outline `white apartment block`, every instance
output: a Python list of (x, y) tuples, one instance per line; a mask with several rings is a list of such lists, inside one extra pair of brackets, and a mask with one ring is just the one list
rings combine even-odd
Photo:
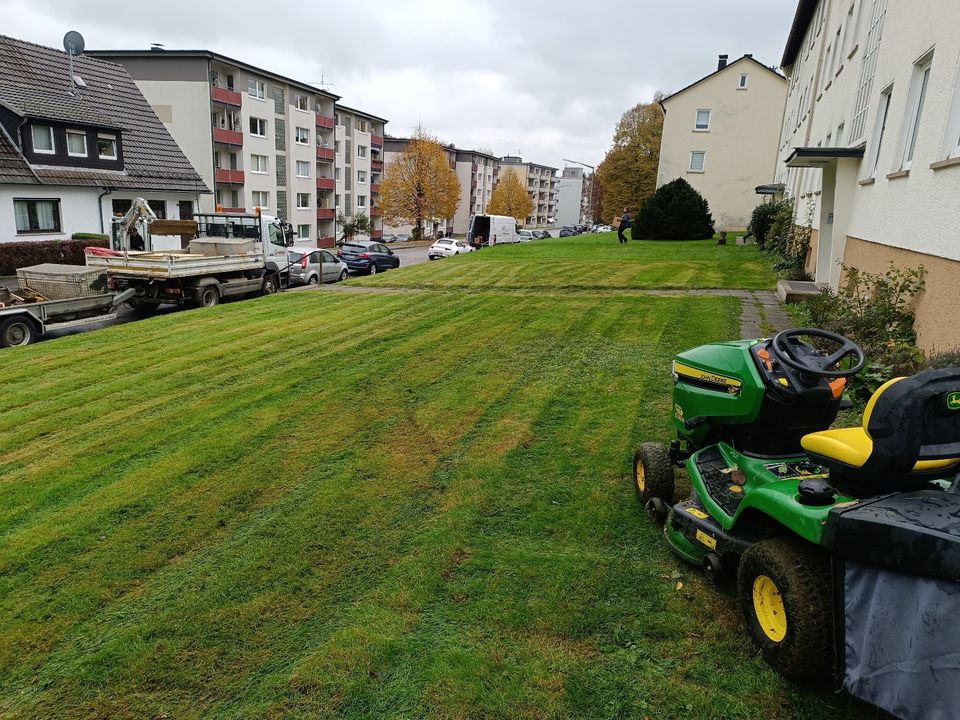
[[(338, 108), (338, 96), (315, 87), (209, 51), (173, 50), (111, 50), (86, 53), (124, 66), (164, 124), (214, 194), (200, 200), (201, 211), (250, 212), (257, 208), (293, 223), (301, 237), (315, 239), (320, 246), (332, 246), (336, 236), (337, 198), (342, 198), (344, 214), (355, 212), (361, 200), (370, 211), (379, 204), (379, 187), (374, 188), (383, 164), (379, 157), (386, 120), (357, 111)], [(365, 173), (364, 193), (355, 191), (351, 186), (361, 168)], [(360, 163), (335, 150), (348, 140)], [(365, 148), (366, 158), (359, 157), (358, 145)], [(354, 138), (354, 128), (366, 127)]]
[(380, 206), (380, 192), (384, 168), (384, 130), (387, 120), (338, 104), (335, 113), (336, 136), (335, 141), (336, 172), (335, 181), (336, 192), (332, 206), (320, 210), (337, 209), (347, 218), (364, 213), (370, 218), (373, 229), (372, 236), (377, 239), (383, 236), (382, 216)]
[(781, 64), (790, 82), (780, 142), (778, 179), (798, 201), (798, 222), (812, 218), (813, 237), (808, 266), (818, 283), (837, 288), (842, 279), (841, 263), (872, 272), (884, 272), (890, 265), (927, 268), (927, 286), (916, 307), (920, 346), (927, 350), (960, 347), (960, 316), (954, 310), (960, 303), (960, 248), (956, 229), (960, 224), (960, 36), (960, 3), (950, 0), (800, 0)]
[(525, 163), (520, 156), (504, 156), (500, 161), (501, 173), (508, 168), (513, 169), (518, 175), (522, 183), (527, 190), (533, 204), (533, 208), (530, 215), (524, 224), (529, 228), (545, 227), (555, 222), (557, 207), (557, 176), (558, 168), (532, 163)]
[(585, 224), (589, 223), (589, 180), (586, 176), (583, 168), (567, 166), (563, 169), (557, 185), (556, 226)]
[(746, 55), (728, 64), (728, 55), (721, 55), (715, 71), (660, 101), (664, 117), (657, 182), (658, 187), (679, 178), (684, 178), (707, 200), (717, 228), (721, 230), (746, 229), (757, 200), (755, 187), (772, 182), (776, 171), (777, 144), (788, 83), (780, 74)]
[(454, 233), (465, 234), (469, 228), (470, 216), (486, 213), (494, 187), (499, 180), (500, 162), (497, 157), (475, 150), (457, 150), (455, 159), (457, 176), (461, 187), (461, 200), (453, 224)]

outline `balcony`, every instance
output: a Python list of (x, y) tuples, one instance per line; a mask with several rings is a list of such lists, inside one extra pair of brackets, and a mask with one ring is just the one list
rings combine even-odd
[(383, 136), (377, 135), (371, 135), (371, 146), (377, 146), (382, 147), (384, 143), (384, 139)]
[(216, 143), (221, 143), (230, 145), (241, 146), (243, 145), (243, 133), (238, 131), (229, 130), (215, 127), (213, 130), (213, 141)]
[(329, 191), (333, 191), (335, 188), (335, 180), (330, 178), (316, 178), (316, 186), (318, 190)]
[(220, 168), (215, 168), (215, 183), (240, 184), (244, 184), (244, 171), (240, 170), (235, 170)]
[(383, 214), (381, 208), (377, 207), (369, 207), (369, 217), (379, 217)]
[(335, 219), (335, 210), (331, 208), (317, 208), (317, 220), (331, 220)]
[(214, 86), (211, 91), (211, 96), (212, 100), (229, 106), (238, 107), (242, 107), (242, 97), (241, 93), (235, 91), (224, 87)]
[(377, 240), (382, 239), (383, 235), (383, 230), (381, 229), (379, 230), (374, 230), (371, 235), (371, 238)]
[(371, 160), (370, 167), (371, 165), (371, 171), (376, 172), (383, 170), (383, 161)]
[(318, 146), (316, 150), (316, 156), (318, 160), (325, 161), (333, 161), (335, 156), (335, 150), (332, 148), (326, 148)]
[(326, 116), (318, 113), (316, 116), (316, 126), (319, 128), (330, 129), (334, 129), (334, 118), (332, 117)]
[(370, 185), (370, 189), (371, 193), (374, 193), (379, 194), (381, 191), (381, 183), (371, 183)]

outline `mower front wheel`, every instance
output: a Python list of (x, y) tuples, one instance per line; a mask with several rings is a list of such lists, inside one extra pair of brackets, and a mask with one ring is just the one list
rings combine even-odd
[(673, 501), (675, 485), (674, 470), (667, 447), (660, 443), (648, 442), (642, 444), (635, 452), (633, 468), (634, 487), (641, 505), (661, 523), (666, 517), (666, 511)]
[(741, 558), (738, 574), (738, 594), (749, 632), (768, 663), (783, 676), (793, 679), (816, 679), (828, 677), (833, 669), (833, 626), (829, 558), (818, 548), (799, 540), (779, 538), (761, 541), (748, 548)]

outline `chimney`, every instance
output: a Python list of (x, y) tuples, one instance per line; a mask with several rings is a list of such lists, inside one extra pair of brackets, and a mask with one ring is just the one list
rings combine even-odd
[(718, 71), (724, 69), (727, 65), (729, 56), (726, 54), (719, 55), (718, 67)]

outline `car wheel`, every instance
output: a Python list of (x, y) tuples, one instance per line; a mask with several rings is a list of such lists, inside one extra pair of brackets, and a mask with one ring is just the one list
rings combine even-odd
[(373, 275), (375, 275), (378, 271), (376, 264), (372, 263), (369, 267), (368, 274)]
[(460, 254), (459, 251), (454, 251), (456, 252), (453, 254), (458, 255)]
[(220, 296), (216, 286), (206, 286), (201, 289), (199, 300), (199, 305), (202, 307), (214, 307), (220, 303)]
[(0, 324), (0, 347), (7, 347), (24, 346), (29, 344), (34, 341), (35, 335), (35, 327), (31, 320), (21, 317), (12, 317)]
[(339, 277), (339, 281), (343, 282), (347, 279), (348, 275), (348, 272), (345, 268), (341, 273)]
[(268, 273), (264, 278), (262, 286), (262, 295), (270, 295), (274, 294), (278, 291), (279, 287), (278, 279), (276, 273)]
[(307, 285), (317, 285), (319, 282), (319, 277), (316, 275), (311, 275), (307, 281)]
[(827, 678), (832, 672), (834, 650), (829, 557), (818, 548), (798, 539), (776, 538), (755, 543), (744, 552), (738, 572), (738, 595), (749, 633), (768, 663), (785, 677), (795, 679)]

